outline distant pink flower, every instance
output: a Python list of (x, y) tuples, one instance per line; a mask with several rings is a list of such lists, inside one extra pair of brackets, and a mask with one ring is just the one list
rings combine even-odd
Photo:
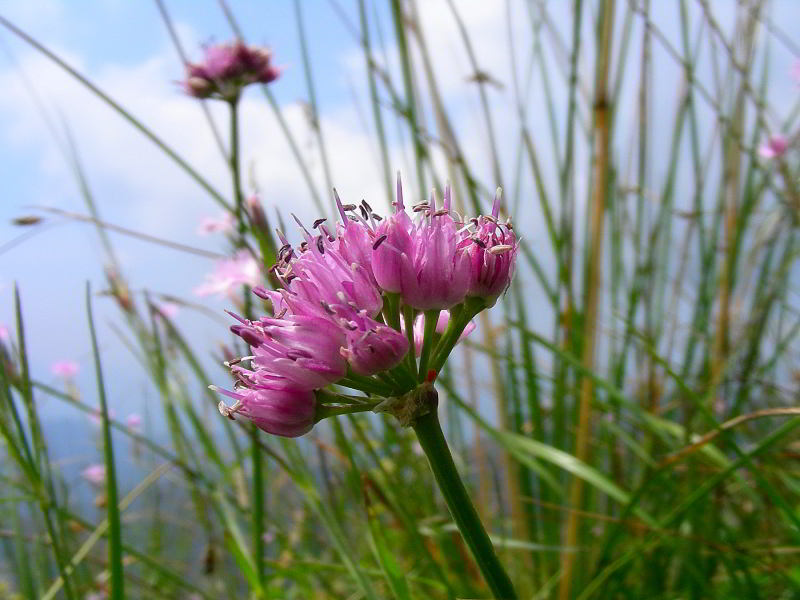
[(6, 343), (10, 341), (10, 335), (7, 326), (0, 324), (0, 342), (6, 342)]
[(207, 235), (213, 233), (225, 233), (233, 229), (235, 222), (234, 216), (230, 213), (226, 213), (217, 218), (209, 217), (204, 217), (201, 221), (196, 232), (200, 235)]
[(254, 83), (270, 83), (279, 77), (280, 71), (271, 64), (272, 53), (266, 48), (246, 45), (240, 41), (231, 43), (210, 45), (205, 48), (204, 60), (200, 63), (187, 64), (186, 77), (182, 85), (187, 94), (199, 98), (207, 98), (211, 97), (228, 101), (235, 101), (245, 86)]
[(213, 271), (206, 275), (206, 282), (193, 289), (194, 295), (203, 296), (218, 294), (230, 294), (243, 285), (254, 287), (259, 284), (261, 277), (259, 262), (248, 252), (242, 249), (233, 258), (221, 260), (217, 262)]
[(82, 477), (94, 486), (100, 486), (105, 483), (106, 475), (106, 467), (102, 464), (93, 464), (85, 468), (81, 473)]
[(53, 375), (67, 379), (72, 378), (79, 372), (79, 366), (77, 362), (69, 360), (61, 360), (54, 362), (51, 366), (51, 371)]
[[(418, 358), (421, 355), (424, 338), (424, 315), (419, 315), (414, 321), (413, 331), (414, 337), (415, 353)], [(437, 334), (443, 334), (446, 330), (450, 320), (450, 313), (446, 310), (442, 310), (439, 315), (435, 330)], [(458, 340), (460, 342), (469, 335), (476, 327), (475, 323), (471, 321), (465, 327)], [(404, 321), (401, 325), (402, 332), (405, 332), (405, 324)]]
[(180, 311), (180, 306), (173, 302), (166, 301), (161, 303), (157, 304), (157, 308), (162, 315), (168, 319), (173, 319)]
[(125, 423), (128, 428), (137, 432), (141, 430), (142, 418), (138, 413), (132, 413), (126, 417)]
[[(97, 427), (102, 426), (103, 419), (102, 418), (102, 413), (100, 409), (96, 409), (88, 414), (88, 418), (91, 424)], [(108, 411), (109, 419), (115, 419), (115, 411), (112, 409)]]
[(789, 143), (786, 137), (780, 134), (777, 134), (770, 137), (765, 144), (762, 145), (759, 149), (759, 153), (763, 158), (770, 159), (779, 158), (785, 153), (788, 148)]

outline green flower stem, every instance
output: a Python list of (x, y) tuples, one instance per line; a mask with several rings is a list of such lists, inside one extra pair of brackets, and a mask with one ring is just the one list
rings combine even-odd
[(417, 377), (417, 367), (415, 349), (413, 326), (415, 318), (414, 309), (410, 306), (404, 304), (403, 311), (403, 318), (405, 326), (405, 331), (409, 344), (409, 349), (407, 355), (407, 362), (412, 379), (416, 381)]
[(440, 426), (437, 413), (435, 409), (417, 418), (412, 426), (426, 455), (439, 488), (454, 520), (495, 598), (499, 600), (517, 600), (517, 595), (507, 574), (499, 561), (488, 535), (484, 528), (459, 475)]
[(373, 404), (368, 404), (348, 406), (333, 406), (319, 405), (316, 407), (314, 419), (315, 423), (327, 418), (344, 415), (372, 411), (378, 403), (377, 402)]
[(392, 391), (391, 387), (379, 380), (369, 377), (356, 374), (349, 370), (347, 376), (336, 382), (340, 385), (354, 389), (357, 389), (371, 394), (375, 394), (383, 396), (390, 396)]
[[(435, 329), (439, 318), (440, 312), (439, 308), (434, 310), (429, 310), (424, 312), (424, 329), (423, 344), (420, 357), (418, 379), (419, 382), (424, 381), (427, 375), (428, 365), (431, 354), (434, 344)], [(412, 331), (411, 336), (412, 345), (411, 352), (414, 352), (413, 341), (413, 329), (407, 326), (407, 330)]]
[(464, 303), (451, 309), (450, 320), (447, 328), (445, 332), (442, 336), (434, 352), (433, 359), (429, 367), (438, 373), (443, 366), (470, 320), (485, 308), (485, 303), (482, 299), (476, 298), (468, 298)]

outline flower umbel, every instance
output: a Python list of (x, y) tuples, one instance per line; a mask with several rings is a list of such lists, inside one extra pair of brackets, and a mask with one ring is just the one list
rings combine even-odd
[(188, 63), (186, 69), (186, 79), (182, 82), (186, 93), (197, 98), (216, 98), (232, 102), (237, 100), (243, 88), (253, 83), (270, 83), (279, 77), (280, 71), (271, 64), (272, 53), (266, 48), (246, 45), (242, 41), (206, 46), (204, 60), (199, 63)]
[[(308, 229), (299, 223), (303, 241), (294, 248), (280, 231), (281, 247), (270, 270), (281, 289), (253, 288), (254, 294), (271, 305), (272, 315), (250, 320), (229, 312), (238, 322), (230, 329), (249, 346), (249, 355), (227, 362), (234, 380), (233, 392), (214, 388), (235, 401), (230, 407), (221, 403), (220, 412), (231, 418), (241, 414), (269, 433), (292, 437), (306, 434), (317, 420), (340, 413), (376, 410), (404, 415), (408, 425), (415, 417), (401, 406), (422, 383), (430, 385), (457, 342), (474, 328), (473, 316), (496, 303), (513, 277), (517, 243), (510, 221), (499, 222), (499, 193), (490, 214), (466, 220), (452, 210), (449, 185), (440, 204), (433, 192), (429, 200), (412, 206), (413, 218), (406, 210), (399, 178), (394, 213), (384, 221), (365, 200), (359, 205), (345, 204), (336, 196), (341, 222), (330, 226), (321, 218)], [(246, 269), (235, 266), (249, 257), (239, 255), (234, 262), (221, 263), (199, 293), (229, 291), (239, 283), (252, 284), (257, 279), (249, 262)], [(351, 396), (326, 388), (332, 384), (360, 391), (365, 396)]]

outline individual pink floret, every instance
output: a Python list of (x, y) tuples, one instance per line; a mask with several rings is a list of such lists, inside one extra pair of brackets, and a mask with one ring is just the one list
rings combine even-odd
[(206, 275), (206, 282), (194, 288), (193, 293), (198, 296), (204, 296), (220, 294), (230, 295), (238, 290), (243, 285), (254, 287), (260, 283), (261, 275), (258, 261), (246, 250), (241, 250), (231, 259), (224, 259), (217, 262), (213, 271)]
[(93, 485), (98, 486), (104, 485), (106, 477), (106, 467), (102, 464), (92, 464), (86, 468), (81, 472), (81, 476)]
[(763, 158), (772, 159), (781, 157), (786, 151), (788, 149), (789, 143), (787, 138), (781, 134), (775, 134), (768, 139), (766, 143), (759, 147), (759, 153)]
[(79, 370), (79, 366), (77, 362), (70, 360), (60, 360), (55, 362), (51, 366), (51, 371), (53, 375), (67, 379), (70, 379), (76, 376)]

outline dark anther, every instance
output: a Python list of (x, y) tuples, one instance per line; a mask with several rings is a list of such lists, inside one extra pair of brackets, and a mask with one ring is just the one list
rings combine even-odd
[(478, 238), (470, 238), (471, 241), (476, 244), (480, 247), (484, 249), (486, 248), (486, 244)]
[(362, 204), (366, 210), (370, 213), (372, 213), (373, 212), (371, 206), (365, 201), (367, 200), (362, 199)]
[(344, 211), (353, 211), (357, 208), (355, 204), (346, 204), (342, 207)]
[(374, 213), (373, 212), (372, 217), (377, 221), (382, 221), (383, 219), (384, 218), (379, 215)]
[(313, 229), (316, 229), (320, 225), (326, 221), (326, 218), (322, 218), (315, 220), (312, 226)]
[(373, 250), (375, 250), (386, 240), (388, 236), (385, 234), (377, 238), (373, 244)]
[(362, 204), (358, 207), (361, 213), (361, 214), (364, 219), (368, 219), (369, 218), (369, 214)]

